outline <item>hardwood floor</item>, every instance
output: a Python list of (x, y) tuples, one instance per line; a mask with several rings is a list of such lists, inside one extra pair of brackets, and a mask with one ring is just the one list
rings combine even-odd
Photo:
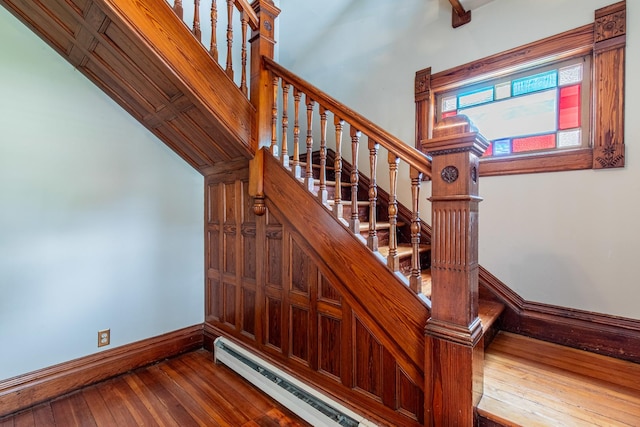
[[(625, 361), (557, 345), (513, 334), (500, 332), (485, 353), (484, 384), (484, 395), (478, 407), (478, 414), (500, 426), (640, 426), (640, 365)], [(489, 423), (479, 425), (497, 425)]]
[(7, 417), (0, 419), (0, 427), (45, 426), (177, 426), (241, 426), (245, 427), (300, 426), (310, 425), (255, 388), (242, 378), (224, 366), (213, 364), (211, 353), (204, 350), (198, 350), (94, 385)]

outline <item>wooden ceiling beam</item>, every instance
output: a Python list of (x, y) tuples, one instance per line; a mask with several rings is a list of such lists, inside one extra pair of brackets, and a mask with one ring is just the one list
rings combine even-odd
[(471, 10), (466, 11), (464, 7), (459, 0), (449, 0), (452, 7), (452, 27), (456, 28), (467, 23), (471, 21)]

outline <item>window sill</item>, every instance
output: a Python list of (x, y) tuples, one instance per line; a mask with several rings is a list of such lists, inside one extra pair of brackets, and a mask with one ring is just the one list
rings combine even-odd
[(484, 159), (480, 159), (480, 176), (493, 176), (534, 173), (566, 171), (572, 170), (593, 169), (593, 150), (590, 148), (548, 153), (527, 156)]

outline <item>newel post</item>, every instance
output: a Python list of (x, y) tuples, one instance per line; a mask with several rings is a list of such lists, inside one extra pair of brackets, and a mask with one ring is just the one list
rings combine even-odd
[(253, 125), (252, 134), (252, 150), (256, 153), (250, 163), (249, 194), (254, 197), (254, 212), (258, 215), (264, 214), (266, 210), (264, 202), (263, 175), (264, 150), (260, 148), (267, 147), (271, 144), (272, 130), (271, 125), (274, 96), (270, 72), (264, 68), (262, 57), (274, 58), (274, 47), (276, 42), (274, 37), (275, 21), (281, 11), (274, 4), (272, 0), (254, 0), (252, 6), (258, 17), (259, 25), (257, 30), (253, 30), (250, 41), (251, 45), (250, 78), (250, 100), (256, 109), (256, 118)]
[(474, 421), (474, 409), (483, 393), (483, 362), (482, 327), (478, 314), (478, 206), (481, 199), (478, 195), (478, 181), (479, 159), (490, 143), (475, 131), (465, 116), (456, 116), (443, 120), (433, 130), (433, 139), (423, 140), (422, 147), (432, 158), (432, 264), (432, 304), (431, 317), (426, 324), (425, 361), (425, 425), (434, 426), (472, 426)]

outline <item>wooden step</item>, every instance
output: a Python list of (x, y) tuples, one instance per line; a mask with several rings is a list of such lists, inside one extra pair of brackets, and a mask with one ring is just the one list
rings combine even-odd
[(481, 420), (480, 425), (529, 426), (592, 426), (640, 426), (640, 365), (625, 361), (501, 331), (485, 353), (484, 382), (484, 394), (477, 408)]
[[(376, 222), (376, 229), (377, 231), (384, 230), (389, 230), (391, 225), (389, 222)], [(369, 229), (369, 224), (368, 220), (365, 222), (360, 222), (360, 224), (359, 229), (361, 234), (363, 234), (368, 233)], [(398, 222), (396, 225), (398, 228), (404, 226), (404, 222)], [(388, 250), (387, 248), (387, 252), (388, 254)]]
[[(399, 258), (410, 258), (412, 254), (412, 246), (409, 244), (399, 244), (397, 250)], [(380, 254), (386, 258), (389, 253), (389, 246), (380, 246), (379, 249)], [(422, 253), (430, 250), (432, 245), (421, 244), (419, 248), (419, 252)]]

